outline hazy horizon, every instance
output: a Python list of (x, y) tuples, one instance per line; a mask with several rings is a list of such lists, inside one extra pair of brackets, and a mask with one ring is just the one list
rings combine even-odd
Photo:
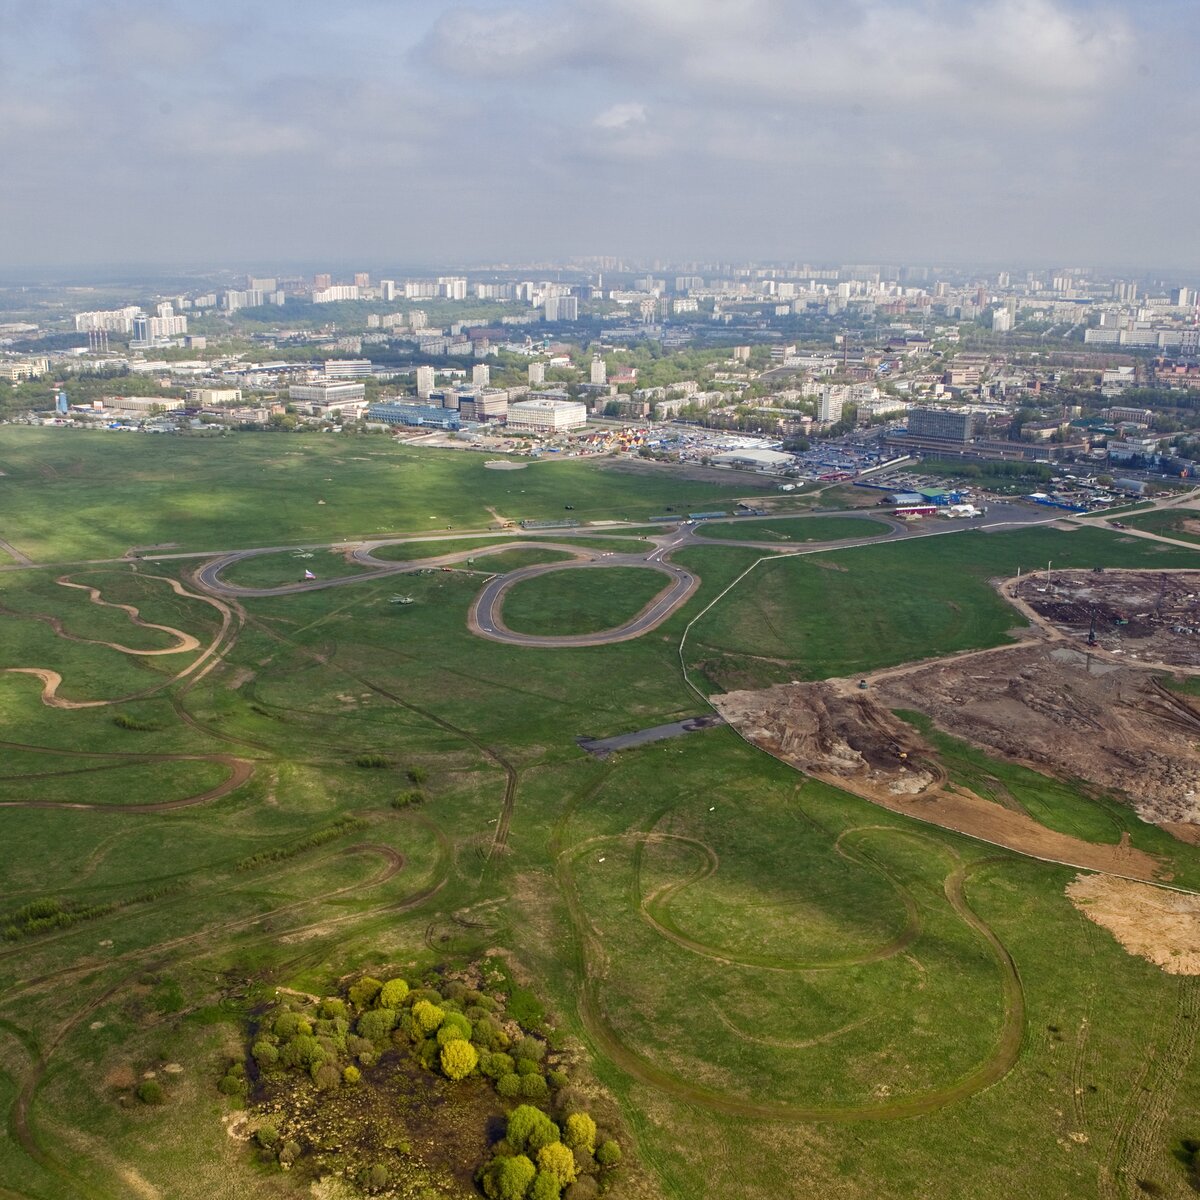
[(9, 166), (0, 208), (0, 277), (50, 271), (338, 265), (532, 263), (602, 254), (631, 259), (1098, 266), (1186, 272), (1200, 267), (1200, 231), (1188, 204), (1200, 183), (1200, 37), (1184, 0), (1011, 0), (858, 0), (833, 8), (808, 0), (481, 0), (477, 3), (349, 0), (335, 10), (311, 0), (241, 6), (218, 0), (199, 11), (174, 0), (158, 4), (0, 1), (0, 147)]

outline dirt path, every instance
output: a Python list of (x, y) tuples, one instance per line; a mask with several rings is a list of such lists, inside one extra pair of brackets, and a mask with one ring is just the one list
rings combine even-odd
[[(255, 763), (226, 755), (179, 755), (139, 756), (142, 761), (172, 762), (205, 761), (218, 763), (230, 769), (230, 776), (219, 785), (202, 793), (169, 801), (147, 803), (105, 804), (27, 800), (13, 801), (0, 801), (0, 808), (20, 808), (100, 812), (119, 814), (145, 814), (162, 813), (211, 802), (229, 795), (244, 785), (254, 775)], [(89, 770), (103, 770), (109, 768), (97, 767)]]
[(1005, 859), (989, 859), (970, 864), (957, 863), (944, 883), (944, 894), (953, 911), (982, 939), (999, 971), (1003, 1011), (1001, 1030), (993, 1053), (973, 1071), (946, 1086), (912, 1096), (865, 1105), (807, 1105), (734, 1096), (706, 1086), (691, 1083), (669, 1071), (628, 1045), (609, 1021), (603, 999), (603, 984), (611, 969), (603, 941), (584, 908), (571, 867), (582, 848), (576, 846), (558, 855), (555, 869), (579, 946), (583, 978), (579, 1004), (580, 1017), (594, 1045), (630, 1076), (681, 1101), (725, 1115), (795, 1123), (829, 1122), (836, 1123), (900, 1119), (931, 1113), (977, 1093), (1002, 1079), (1014, 1066), (1020, 1053), (1025, 1021), (1024, 995), (1014, 962), (991, 928), (972, 910), (965, 896), (965, 880), (977, 870), (1005, 863)]
[(138, 608), (127, 604), (105, 601), (100, 590), (92, 586), (73, 582), (65, 574), (56, 580), (57, 585), (88, 592), (90, 601), (98, 606), (117, 609), (125, 612), (133, 624), (139, 627), (164, 633), (176, 640), (177, 645), (164, 649), (150, 650), (129, 648), (117, 643), (79, 638), (64, 632), (60, 627), (55, 631), (67, 639), (106, 646), (126, 654), (144, 656), (184, 653), (199, 649), (201, 643), (193, 636), (175, 628), (148, 622), (142, 619)]

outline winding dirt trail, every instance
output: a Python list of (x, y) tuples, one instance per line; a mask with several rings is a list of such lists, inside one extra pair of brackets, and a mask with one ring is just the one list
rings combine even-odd
[[(0, 808), (16, 808), (82, 811), (127, 814), (147, 814), (162, 813), (212, 802), (230, 794), (240, 788), (252, 778), (255, 768), (254, 762), (227, 755), (194, 755), (180, 754), (138, 756), (141, 762), (214, 762), (229, 768), (230, 774), (222, 783), (202, 793), (173, 800), (143, 804), (133, 803), (110, 804), (78, 802), (25, 800), (0, 801)], [(110, 769), (103, 767), (85, 769), (91, 771)]]
[[(964, 1099), (1000, 1081), (1018, 1060), (1024, 1034), (1025, 1006), (1023, 989), (1012, 956), (987, 923), (971, 908), (965, 894), (966, 879), (977, 870), (1010, 862), (1005, 858), (988, 858), (965, 865), (954, 850), (936, 841), (936, 848), (949, 856), (953, 868), (944, 880), (943, 893), (953, 912), (981, 938), (998, 970), (1003, 1010), (1000, 1032), (991, 1055), (973, 1070), (945, 1086), (909, 1096), (866, 1105), (810, 1105), (750, 1099), (691, 1082), (671, 1072), (627, 1044), (609, 1020), (603, 999), (603, 986), (611, 965), (602, 937), (587, 915), (573, 873), (573, 864), (595, 838), (561, 852), (556, 859), (555, 871), (579, 948), (583, 984), (579, 1002), (579, 1015), (594, 1045), (633, 1078), (688, 1104), (726, 1115), (796, 1123), (828, 1122), (839, 1123), (898, 1119), (927, 1114)], [(893, 830), (906, 836), (934, 842), (917, 831)], [(711, 858), (698, 871), (706, 877)], [(649, 830), (630, 835), (644, 838)], [(684, 884), (696, 882), (695, 875)]]

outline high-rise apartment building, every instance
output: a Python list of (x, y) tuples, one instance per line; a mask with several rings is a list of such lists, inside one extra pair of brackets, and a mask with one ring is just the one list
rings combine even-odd
[(416, 389), (418, 398), (427, 399), (434, 389), (436, 380), (436, 373), (434, 368), (430, 366), (419, 366), (416, 370)]

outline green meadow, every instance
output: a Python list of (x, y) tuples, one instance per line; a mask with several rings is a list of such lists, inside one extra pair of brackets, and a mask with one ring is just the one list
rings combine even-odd
[[(312, 1196), (304, 1171), (268, 1169), (226, 1127), (238, 1115), (216, 1084), (279, 987), (325, 995), (350, 972), (455, 972), (486, 953), (505, 961), (549, 1039), (619, 1105), (637, 1169), (617, 1174), (611, 1196), (769, 1200), (803, 1194), (858, 1200), (1192, 1195), (1182, 1141), (1200, 1136), (1200, 987), (1128, 954), (1065, 899), (1072, 873), (926, 826), (803, 776), (719, 727), (593, 759), (575, 742), (683, 719), (704, 710), (680, 669), (683, 630), (763, 552), (716, 543), (679, 552), (701, 584), (684, 608), (644, 638), (595, 649), (520, 648), (471, 636), (466, 617), (487, 573), (550, 561), (554, 551), (494, 550), (471, 569), (359, 580), (341, 588), (243, 601), (224, 614), (189, 582), (197, 559), (0, 571), (0, 666), (55, 670), (74, 709), (44, 705), (39, 677), (0, 671), (0, 1096), (9, 1135), (0, 1139), (0, 1195), (39, 1200)], [(394, 448), (386, 440), (244, 435), (195, 441), (4, 429), (0, 436), (4, 491), (5, 537), (38, 558), (105, 557), (157, 541), (218, 550), (421, 532), (438, 524), (486, 529), (493, 516), (578, 511), (637, 519), (672, 503), (722, 503), (721, 488), (571, 460), (497, 473), (473, 456)], [(1019, 622), (992, 582), (1033, 565), (1192, 566), (1191, 552), (1095, 530), (1007, 532), (966, 532), (762, 562), (689, 629), (683, 661), (701, 689), (828, 677), (1005, 641)], [(1200, 883), (1200, 852), (1140, 822), (1119, 802), (999, 761), (928, 729), (953, 780), (1019, 805), (1046, 826), (1106, 844), (1126, 834), (1192, 886)], [(543, 634), (618, 625), (663, 588), (665, 575), (628, 566), (546, 573), (512, 587), (504, 618)], [(269, 584), (317, 561), (278, 553), (240, 562), (229, 578)], [(63, 574), (196, 645), (57, 582)], [(132, 1088), (150, 1071), (164, 1088), (163, 1106), (140, 1104)], [(394, 806), (418, 777), (424, 803)]]

